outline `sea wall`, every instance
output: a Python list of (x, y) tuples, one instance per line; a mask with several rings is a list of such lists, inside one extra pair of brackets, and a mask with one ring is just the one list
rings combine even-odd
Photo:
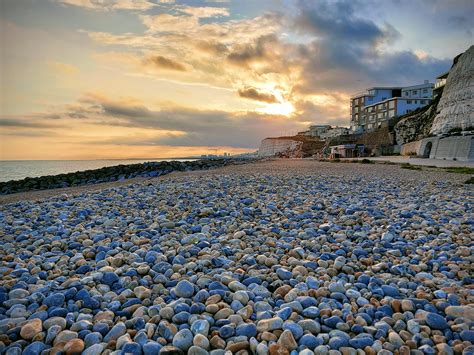
[(148, 162), (139, 164), (121, 165), (58, 175), (23, 179), (5, 182), (0, 182), (0, 195), (36, 190), (52, 189), (106, 182), (120, 181), (137, 177), (156, 177), (167, 174), (174, 171), (182, 171), (203, 170), (221, 167), (227, 165), (242, 164), (255, 161), (255, 159), (233, 159), (210, 159), (190, 161)]
[(405, 155), (403, 156), (412, 155), (419, 155), (420, 148), (422, 143), (422, 140), (417, 140), (419, 141), (416, 141), (408, 143), (402, 145), (400, 149), (400, 155)]
[(457, 61), (450, 71), (444, 89), (443, 93), (437, 108), (437, 114), (433, 122), (431, 129), (431, 134), (439, 134), (448, 133), (455, 129), (465, 130), (474, 126), (474, 44), (456, 60)]
[(474, 138), (473, 134), (468, 136), (435, 137), (426, 138), (422, 140), (418, 153), (418, 155), (425, 158), (450, 160), (467, 161), (474, 161)]

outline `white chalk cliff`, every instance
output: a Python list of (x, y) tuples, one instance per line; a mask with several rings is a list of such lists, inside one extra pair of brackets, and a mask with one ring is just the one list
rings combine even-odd
[(435, 134), (447, 133), (452, 129), (465, 129), (469, 127), (474, 127), (474, 44), (459, 57), (457, 62), (450, 71), (445, 85), (444, 90), (437, 108), (438, 113), (434, 119), (430, 133)]

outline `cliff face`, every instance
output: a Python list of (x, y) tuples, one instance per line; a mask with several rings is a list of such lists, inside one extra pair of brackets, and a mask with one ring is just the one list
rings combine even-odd
[(453, 66), (450, 71), (442, 94), (425, 107), (401, 117), (395, 128), (396, 140), (397, 144), (404, 144), (422, 139), (432, 135), (448, 133), (453, 129), (466, 129), (474, 126), (474, 46), (471, 46), (467, 51), (455, 59)]
[(293, 158), (303, 158), (312, 156), (321, 150), (324, 145), (324, 141), (321, 141), (313, 137), (303, 136), (293, 136), (289, 137), (267, 138), (262, 141), (258, 153), (258, 155), (262, 157), (267, 156), (273, 156)]
[(437, 114), (433, 122), (430, 132), (436, 134), (448, 133), (451, 129), (464, 129), (474, 126), (474, 44), (459, 57), (457, 62), (451, 70), (448, 76), (443, 93), (437, 108)]
[(412, 113), (400, 117), (400, 120), (395, 127), (396, 144), (404, 144), (424, 138), (430, 135), (431, 129), (437, 110), (439, 99), (435, 99), (428, 105)]
[(275, 155), (289, 151), (294, 151), (298, 150), (303, 143), (292, 139), (288, 137), (282, 137), (280, 138), (266, 138), (262, 141), (258, 151), (258, 155), (262, 157), (271, 156), (275, 156)]

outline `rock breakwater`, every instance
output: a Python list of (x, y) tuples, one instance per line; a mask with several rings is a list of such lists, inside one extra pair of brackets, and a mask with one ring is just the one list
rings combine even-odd
[(0, 212), (0, 353), (13, 354), (223, 354), (227, 353), (286, 354), (374, 354), (471, 354), (474, 340), (472, 278), (473, 191), (466, 186), (439, 180), (432, 182), (424, 180), (424, 175), (390, 166), (390, 174), (376, 166), (353, 166), (344, 173), (285, 170), (262, 170), (248, 164), (237, 171), (152, 181), (34, 202), (20, 202), (4, 206)]
[(155, 177), (167, 174), (174, 171), (187, 171), (209, 169), (220, 167), (233, 164), (240, 164), (252, 161), (254, 159), (237, 159), (210, 159), (191, 161), (150, 162), (135, 164), (120, 165), (91, 170), (81, 171), (71, 173), (22, 179), (5, 182), (0, 182), (0, 195), (36, 190), (40, 190), (69, 187), (107, 182), (120, 181), (137, 177)]

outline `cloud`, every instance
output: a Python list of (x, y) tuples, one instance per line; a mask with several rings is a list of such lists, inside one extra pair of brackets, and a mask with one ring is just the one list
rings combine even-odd
[(54, 61), (48, 63), (51, 68), (55, 71), (60, 74), (71, 75), (76, 74), (79, 72), (79, 68), (76, 66), (71, 64)]
[[(139, 100), (132, 98), (125, 98), (111, 99), (102, 95), (91, 93), (85, 95), (76, 103), (58, 107), (57, 116), (64, 120), (73, 118), (80, 121), (76, 124), (92, 124), (106, 127), (144, 129), (157, 135), (152, 141), (149, 137), (144, 137), (142, 141), (159, 145), (182, 146), (223, 146), (241, 148), (258, 147), (261, 139), (266, 136), (277, 135), (293, 130), (303, 129), (305, 124), (297, 120), (291, 120), (284, 116), (261, 114), (254, 112), (229, 112), (221, 110), (203, 110), (181, 107), (167, 107), (160, 110), (153, 110), (142, 104)], [(111, 141), (102, 139), (101, 142)]]
[(249, 87), (242, 89), (238, 90), (238, 93), (240, 97), (258, 101), (260, 101), (268, 103), (277, 103), (278, 101), (276, 97), (273, 94), (260, 92), (255, 88), (251, 87)]
[(448, 68), (451, 60), (439, 59), (429, 56), (419, 57), (411, 50), (399, 51), (387, 50), (387, 45), (391, 45), (400, 37), (400, 33), (389, 23), (380, 25), (371, 20), (359, 15), (367, 5), (363, 2), (346, 0), (313, 2), (301, 0), (299, 4), (299, 10), (293, 21), (293, 28), (302, 33), (311, 34), (312, 38), (308, 44), (299, 47), (301, 61), (303, 68), (300, 80), (295, 87), (297, 91), (303, 94), (323, 92), (327, 90), (339, 90), (352, 91), (375, 85), (409, 85), (421, 82), (425, 79), (431, 79)]
[[(56, 0), (59, 4), (80, 7), (87, 9), (100, 11), (121, 10), (148, 10), (157, 5), (153, 2), (148, 0)], [(155, 0), (155, 2), (168, 3), (173, 3), (175, 0)]]
[(470, 16), (469, 14), (468, 16), (462, 15), (454, 15), (449, 17), (448, 19), (448, 23), (452, 26), (458, 29), (463, 30), (464, 30), (467, 35), (472, 37), (473, 35), (473, 27), (474, 29), (473, 21), (471, 16), (474, 15), (474, 11), (472, 11)]
[(153, 56), (146, 59), (145, 62), (147, 65), (151, 65), (156, 68), (169, 70), (180, 71), (186, 71), (186, 67), (181, 63), (165, 57), (164, 56), (156, 55), (158, 56)]
[(57, 127), (57, 125), (51, 125), (51, 124), (32, 119), (12, 118), (0, 118), (0, 127), (24, 128), (48, 128)]
[(178, 10), (189, 15), (193, 16), (197, 18), (204, 18), (219, 17), (223, 16), (226, 17), (230, 15), (229, 11), (227, 8), (215, 7), (198, 7), (182, 6), (184, 7), (179, 7)]

